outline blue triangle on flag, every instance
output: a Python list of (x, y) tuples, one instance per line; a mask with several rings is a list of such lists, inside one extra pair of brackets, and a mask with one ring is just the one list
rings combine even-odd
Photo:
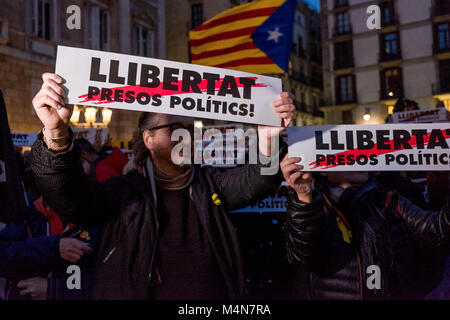
[(295, 12), (296, 10), (297, 0), (286, 0), (286, 2), (279, 7), (261, 26), (257, 28), (251, 36), (256, 46), (270, 58), (282, 69), (287, 73), (289, 70), (289, 62), (292, 43), (293, 28)]

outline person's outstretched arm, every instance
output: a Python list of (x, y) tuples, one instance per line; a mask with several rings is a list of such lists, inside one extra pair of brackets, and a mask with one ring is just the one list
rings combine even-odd
[(396, 211), (401, 215), (410, 234), (417, 246), (425, 250), (436, 248), (442, 249), (449, 253), (450, 253), (450, 198), (448, 197), (444, 206), (440, 212), (425, 210), (415, 205), (410, 201), (401, 195), (397, 195), (396, 201), (392, 201), (396, 207)]
[(117, 213), (120, 208), (119, 197), (123, 185), (114, 180), (101, 184), (88, 178), (85, 174), (80, 161), (80, 149), (73, 144), (73, 136), (68, 126), (73, 109), (65, 103), (66, 99), (61, 85), (63, 80), (56, 74), (45, 73), (43, 76), (44, 84), (33, 100), (33, 105), (37, 114), (44, 126), (43, 130), (32, 148), (32, 167), (38, 187), (47, 203), (62, 217), (70, 222), (80, 225), (103, 227), (108, 220)]
[[(241, 208), (252, 204), (259, 200), (263, 199), (279, 187), (283, 179), (279, 164), (280, 160), (287, 154), (287, 146), (280, 137), (281, 131), (282, 133), (292, 120), (295, 108), (293, 104), (293, 96), (283, 91), (275, 102), (272, 104), (275, 112), (281, 120), (281, 127), (258, 126), (258, 143), (260, 160), (258, 164), (249, 164), (227, 170), (223, 172), (216, 170), (214, 174), (214, 178), (225, 201), (228, 209), (232, 210)], [(271, 145), (274, 141), (278, 142), (278, 148)], [(265, 164), (261, 163), (261, 157), (265, 158)]]

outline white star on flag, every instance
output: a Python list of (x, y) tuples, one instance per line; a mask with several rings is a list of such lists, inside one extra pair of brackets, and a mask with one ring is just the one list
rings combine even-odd
[(279, 27), (276, 27), (275, 30), (271, 31), (268, 31), (269, 34), (269, 38), (268, 36), (267, 41), (273, 40), (277, 43), (278, 43), (278, 39), (284, 34), (279, 32)]

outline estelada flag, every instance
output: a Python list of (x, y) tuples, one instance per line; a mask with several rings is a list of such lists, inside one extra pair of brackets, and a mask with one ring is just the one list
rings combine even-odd
[(14, 151), (5, 105), (2, 93), (0, 89), (0, 222), (6, 223), (15, 220), (25, 219), (27, 210), (26, 205), (25, 198), (19, 166), (19, 163)]
[(297, 0), (259, 0), (232, 8), (216, 16), (189, 32), (191, 63), (237, 70), (260, 74), (289, 72), (289, 60), (292, 41), (293, 26)]

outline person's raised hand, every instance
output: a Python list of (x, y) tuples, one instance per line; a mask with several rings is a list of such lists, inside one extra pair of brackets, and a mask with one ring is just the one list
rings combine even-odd
[(294, 97), (291, 93), (285, 92), (281, 92), (278, 99), (272, 102), (272, 106), (274, 110), (277, 115), (277, 117), (281, 119), (281, 127), (275, 127), (263, 125), (258, 125), (258, 134), (260, 138), (259, 143), (260, 149), (263, 154), (270, 156), (271, 154), (271, 136), (279, 136), (280, 133), (286, 129), (286, 128), (291, 122), (294, 116), (295, 107), (293, 103), (294, 103)]
[(43, 84), (39, 92), (37, 93), (32, 102), (35, 110), (38, 116), (45, 128), (45, 133), (47, 137), (54, 138), (62, 137), (67, 135), (67, 130), (73, 110), (73, 106), (67, 105), (66, 102), (66, 97), (62, 85), (62, 79), (58, 75), (50, 73), (44, 73), (42, 76)]
[(293, 157), (289, 158), (287, 154), (280, 165), (284, 178), (289, 185), (296, 191), (298, 199), (303, 202), (307, 203), (311, 203), (312, 199), (312, 188), (313, 178), (311, 172), (302, 172), (303, 166), (298, 164), (297, 163), (302, 159), (299, 157)]

